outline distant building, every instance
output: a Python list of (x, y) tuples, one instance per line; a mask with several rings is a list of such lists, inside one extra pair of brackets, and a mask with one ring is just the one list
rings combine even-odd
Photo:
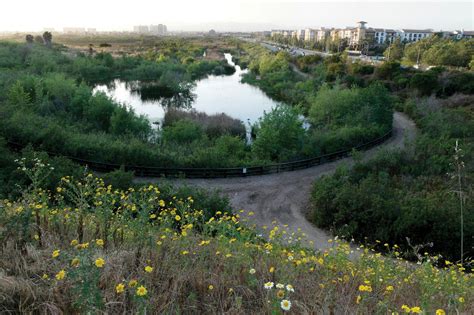
[(317, 29), (316, 36), (316, 41), (319, 42), (323, 41), (329, 36), (330, 36), (331, 29), (322, 28), (318, 30)]
[(420, 40), (431, 36), (434, 34), (433, 30), (429, 29), (425, 30), (403, 29), (402, 29), (397, 32), (397, 36), (400, 37), (401, 42), (416, 42)]
[(380, 45), (387, 43), (392, 43), (395, 39), (397, 36), (397, 31), (392, 29), (387, 29), (375, 28), (373, 29), (374, 33), (374, 43)]
[(166, 35), (167, 31), (167, 26), (163, 24), (159, 24), (158, 27), (158, 31), (160, 35)]
[(312, 42), (316, 41), (316, 34), (317, 30), (308, 28), (306, 30), (305, 28), (304, 39), (304, 40), (308, 42)]
[(470, 38), (474, 38), (474, 31), (456, 30), (455, 31), (449, 32), (443, 32), (443, 37), (448, 38), (460, 40), (461, 39)]
[(159, 24), (157, 25), (151, 25), (149, 29), (150, 33), (154, 35), (166, 35), (167, 31), (167, 26), (163, 24)]
[(296, 31), (296, 38), (301, 41), (305, 40), (305, 29), (300, 29)]
[(149, 27), (145, 25), (142, 25), (138, 26), (134, 26), (133, 30), (134, 30), (135, 33), (144, 34), (150, 33), (149, 32)]
[(82, 27), (66, 27), (62, 29), (65, 34), (84, 34), (86, 33), (86, 29)]
[(97, 29), (95, 28), (87, 28), (87, 33), (90, 34), (95, 34), (97, 33)]

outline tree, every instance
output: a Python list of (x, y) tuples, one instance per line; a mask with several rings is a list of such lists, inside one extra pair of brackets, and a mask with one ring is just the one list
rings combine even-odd
[(52, 45), (52, 36), (51, 32), (46, 31), (46, 32), (43, 33), (43, 38), (44, 42), (47, 47), (51, 47)]
[(401, 41), (399, 37), (385, 50), (384, 55), (387, 61), (401, 61), (404, 51), (404, 46)]
[(427, 50), (423, 53), (422, 60), (424, 64), (431, 65), (447, 66), (464, 67), (468, 66), (472, 56), (474, 52), (474, 40), (465, 40), (455, 41), (448, 39), (443, 39), (436, 42), (429, 46)]
[(34, 39), (34, 38), (31, 34), (27, 34), (25, 37), (26, 41), (28, 44), (32, 44)]
[(256, 139), (253, 144), (253, 149), (258, 158), (265, 160), (282, 161), (287, 161), (296, 157), (302, 148), (305, 136), (305, 132), (302, 121), (299, 116), (298, 112), (295, 108), (284, 105), (278, 105), (270, 112), (265, 114), (259, 121), (256, 134)]
[(36, 37), (35, 35), (34, 41), (38, 44), (42, 45), (44, 44), (44, 40), (42, 36), (38, 35)]

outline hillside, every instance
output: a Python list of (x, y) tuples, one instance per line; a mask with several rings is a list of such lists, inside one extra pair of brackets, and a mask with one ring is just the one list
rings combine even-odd
[(11, 313), (102, 313), (193, 313), (272, 314), (287, 312), (296, 314), (313, 313), (424, 313), (429, 314), (470, 313), (474, 311), (474, 277), (459, 266), (444, 261), (445, 268), (435, 268), (431, 263), (439, 258), (426, 256), (417, 265), (399, 259), (398, 245), (387, 245), (393, 257), (385, 257), (364, 246), (355, 249), (361, 253), (354, 258), (348, 245), (336, 239), (330, 241), (331, 247), (323, 252), (316, 252), (301, 245), (303, 236), (287, 232), (286, 226), (267, 226), (268, 238), (257, 235), (251, 226), (253, 213), (231, 212), (226, 208), (200, 210), (199, 201), (190, 196), (181, 198), (162, 193), (159, 187), (151, 185), (117, 191), (90, 174), (79, 180), (65, 176), (54, 192), (39, 189), (42, 180), (54, 170), (39, 160), (31, 161), (19, 160), (19, 166), (33, 183), (18, 199), (0, 201), (0, 237), (2, 246), (0, 260), (0, 312)]

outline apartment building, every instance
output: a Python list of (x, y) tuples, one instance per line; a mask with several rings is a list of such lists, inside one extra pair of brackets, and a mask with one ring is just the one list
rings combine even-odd
[(387, 43), (393, 43), (393, 42), (397, 36), (397, 31), (392, 29), (373, 28), (374, 34), (374, 44), (381, 45)]
[(459, 40), (463, 39), (474, 38), (474, 31), (456, 30), (454, 31), (442, 32), (442, 36), (445, 38), (449, 38)]
[[(331, 41), (342, 40), (348, 45), (350, 49), (360, 50), (369, 48), (375, 46), (390, 44), (394, 42), (397, 37), (404, 42), (415, 42), (433, 35), (433, 30), (429, 29), (424, 30), (404, 29), (399, 30), (367, 27), (365, 21), (359, 21), (355, 27), (337, 28), (327, 29), (329, 28), (313, 29), (310, 28), (297, 30), (272, 30), (271, 37), (278, 36), (286, 38), (293, 38), (310, 42), (321, 42), (330, 37)], [(455, 31), (444, 34), (446, 37), (459, 38), (474, 38), (474, 32), (470, 31)]]
[(397, 31), (397, 35), (403, 43), (404, 42), (415, 42), (433, 35), (433, 30), (429, 29), (425, 30), (403, 29), (400, 29), (402, 30)]
[(306, 31), (305, 32), (304, 41), (311, 42), (317, 41), (316, 40), (316, 34), (317, 30), (308, 28), (304, 30)]
[(300, 29), (296, 31), (296, 38), (301, 41), (305, 40), (305, 36), (306, 30), (304, 29)]
[(316, 36), (316, 41), (319, 42), (323, 41), (328, 37), (330, 36), (331, 29), (322, 28), (318, 30), (317, 29)]

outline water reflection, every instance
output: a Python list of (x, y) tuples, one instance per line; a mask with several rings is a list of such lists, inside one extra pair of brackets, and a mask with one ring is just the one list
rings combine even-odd
[(229, 53), (224, 56), (230, 65), (235, 66), (236, 70), (234, 74), (217, 76), (212, 75), (204, 79), (198, 81), (193, 85), (180, 86), (178, 94), (155, 82), (142, 82), (138, 81), (126, 82), (118, 79), (105, 85), (99, 85), (93, 90), (103, 92), (117, 101), (132, 107), (136, 113), (147, 115), (152, 122), (159, 122), (163, 119), (166, 108), (170, 107), (191, 108), (209, 114), (217, 114), (224, 113), (245, 123), (254, 123), (263, 115), (264, 111), (270, 111), (277, 103), (271, 99), (256, 87), (240, 82), (242, 75), (249, 70), (243, 70), (232, 62), (232, 57)]

